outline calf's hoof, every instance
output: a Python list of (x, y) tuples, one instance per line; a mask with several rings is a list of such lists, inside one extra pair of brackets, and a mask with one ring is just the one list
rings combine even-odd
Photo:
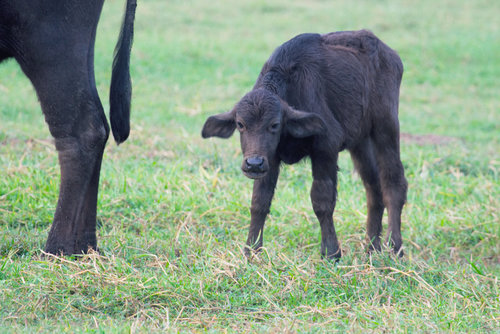
[(335, 263), (339, 262), (339, 261), (342, 256), (342, 252), (340, 248), (339, 248), (335, 251), (329, 251), (329, 249), (326, 253), (323, 249), (321, 252), (321, 256), (323, 260), (324, 259), (328, 261), (334, 261)]
[(261, 252), (261, 246), (257, 246), (253, 247), (248, 245), (246, 245), (244, 249), (244, 253), (245, 257), (249, 260), (255, 255)]
[(397, 249), (394, 247), (392, 250), (395, 255), (400, 258), (404, 257), (404, 252), (402, 246), (401, 246)]
[(387, 243), (389, 248), (390, 250), (391, 248), (392, 253), (401, 258), (404, 256), (404, 253), (401, 240), (391, 240)]
[(377, 252), (381, 252), (381, 249), (380, 238), (374, 238), (373, 240), (367, 237), (366, 240), (367, 245), (366, 248), (367, 253), (372, 254), (370, 253)]

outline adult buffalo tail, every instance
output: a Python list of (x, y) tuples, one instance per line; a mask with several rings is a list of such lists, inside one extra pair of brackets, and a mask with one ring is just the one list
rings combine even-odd
[(123, 18), (120, 34), (114, 53), (110, 91), (110, 119), (113, 136), (117, 144), (124, 142), (128, 138), (130, 131), (130, 113), (132, 86), (131, 83), (129, 66), (130, 62), (130, 56), (133, 39), (134, 22), (137, 0), (127, 0), (125, 12)]

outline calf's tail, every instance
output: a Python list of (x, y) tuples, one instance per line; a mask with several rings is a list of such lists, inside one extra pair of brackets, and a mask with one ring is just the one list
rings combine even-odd
[(112, 74), (110, 90), (110, 119), (113, 136), (117, 144), (124, 142), (128, 138), (130, 131), (130, 111), (132, 87), (131, 83), (129, 66), (130, 62), (130, 56), (133, 39), (134, 22), (137, 0), (127, 0), (119, 38), (115, 48), (112, 70)]

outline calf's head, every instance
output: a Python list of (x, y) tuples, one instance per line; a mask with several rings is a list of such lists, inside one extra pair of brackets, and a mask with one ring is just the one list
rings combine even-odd
[(240, 139), (243, 158), (241, 169), (246, 176), (253, 179), (257, 179), (265, 176), (269, 168), (269, 162), (277, 153), (278, 145), (287, 135), (297, 138), (303, 138), (324, 133), (326, 127), (321, 117), (313, 113), (295, 110), (275, 94), (265, 89), (256, 89), (246, 94), (235, 106), (231, 111), (212, 116), (207, 119), (202, 130), (202, 137), (206, 138), (214, 136), (222, 138), (229, 138), (237, 128), (240, 133)]

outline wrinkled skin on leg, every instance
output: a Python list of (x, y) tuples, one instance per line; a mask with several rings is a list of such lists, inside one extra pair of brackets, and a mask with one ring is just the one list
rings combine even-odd
[[(109, 133), (109, 128), (100, 101), (88, 86), (84, 91), (80, 90), (79, 95), (66, 94), (65, 96), (57, 95), (54, 90), (41, 88), (38, 89), (41, 104), (50, 130), (55, 139), (56, 148), (58, 152), (61, 174), (59, 197), (53, 222), (45, 248), (46, 252), (56, 254), (77, 254), (86, 253), (89, 248), (97, 250), (96, 227), (97, 196), (101, 163), (104, 149)], [(88, 81), (74, 81), (65, 83), (70, 87), (74, 84), (75, 90), (83, 88)], [(52, 71), (45, 74), (50, 77), (55, 76), (60, 78), (56, 72)], [(50, 81), (50, 78), (43, 78), (43, 82)], [(36, 88), (39, 80), (34, 80)]]
[[(100, 168), (104, 147), (108, 137), (109, 129), (95, 86), (93, 63), (95, 33), (103, 0), (83, 2), (68, 1), (63, 4), (55, 2), (43, 4), (20, 1), (9, 3), (1, 15), (8, 15), (8, 23), (13, 30), (3, 30), (8, 36), (8, 56), (14, 57), (33, 84), (39, 98), (46, 122), (54, 139), (59, 158), (61, 172), (60, 193), (53, 222), (45, 248), (46, 252), (57, 254), (79, 254), (97, 246), (96, 235), (96, 210)], [(63, 29), (65, 24), (70, 24), (74, 27), (78, 27), (77, 33), (70, 29)], [(43, 11), (36, 6), (46, 6)]]
[(97, 195), (98, 191), (100, 169), (104, 147), (108, 136), (109, 130), (106, 123), (99, 122), (96, 117), (94, 125), (89, 124), (87, 133), (74, 133), (68, 138), (56, 138), (56, 147), (58, 151), (61, 171), (61, 178), (59, 198), (54, 219), (45, 248), (46, 252), (56, 254), (77, 254), (86, 253), (89, 248), (97, 250), (96, 227)]
[[(103, 152), (110, 130), (96, 88), (94, 73), (94, 46), (96, 29), (104, 0), (66, 0), (38, 1), (22, 0), (10, 1), (0, 0), (0, 60), (14, 57), (35, 88), (50, 132), (54, 138), (60, 165), (61, 176), (59, 196), (54, 217), (45, 248), (46, 252), (56, 254), (80, 254), (97, 248), (96, 227), (96, 213), (99, 178)], [(127, 0), (125, 13), (115, 54), (110, 94), (110, 107), (115, 138), (119, 144), (128, 137), (131, 88), (129, 72), (129, 63), (136, 4), (135, 0)]]

